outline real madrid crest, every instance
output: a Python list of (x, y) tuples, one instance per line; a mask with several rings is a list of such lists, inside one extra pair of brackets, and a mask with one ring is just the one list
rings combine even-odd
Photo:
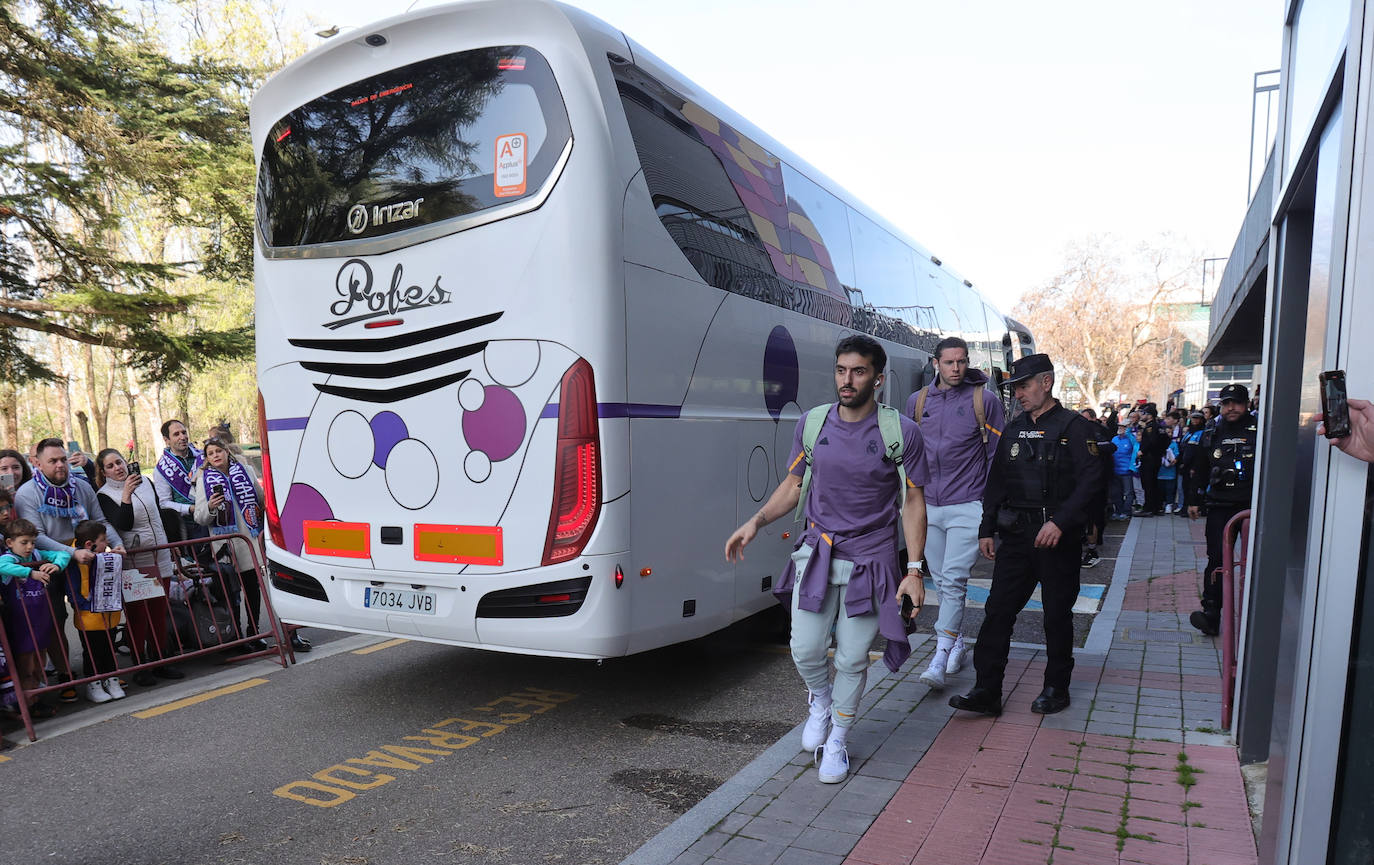
[(1018, 456), (1020, 451), (1020, 447), (1019, 443), (1013, 443), (1010, 450), (1010, 455), (1012, 459), (1016, 459)]

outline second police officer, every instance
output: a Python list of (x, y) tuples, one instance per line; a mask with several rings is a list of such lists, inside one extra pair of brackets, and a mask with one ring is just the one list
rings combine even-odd
[(1246, 386), (1231, 383), (1220, 391), (1220, 413), (1214, 425), (1204, 431), (1191, 456), (1191, 463), (1185, 474), (1188, 479), (1186, 502), (1190, 519), (1197, 519), (1205, 505), (1207, 564), (1203, 578), (1202, 609), (1192, 613), (1190, 623), (1205, 635), (1219, 634), (1222, 608), (1222, 584), (1220, 576), (1225, 526), (1237, 513), (1250, 507), (1254, 481), (1254, 470), (1257, 436), (1257, 421), (1248, 409), (1249, 395)]
[[(1015, 361), (1009, 381), (1023, 412), (1005, 427), (987, 483), (979, 535), (980, 553), (995, 562), (992, 583), (974, 653), (976, 685), (967, 695), (954, 695), (949, 702), (954, 708), (991, 715), (1000, 715), (1003, 680), (1015, 618), (1028, 602), (1037, 583), (1041, 584), (1047, 659), (1043, 690), (1031, 707), (1035, 713), (1052, 714), (1069, 706), (1069, 684), (1074, 662), (1072, 612), (1079, 590), (1080, 536), (1088, 520), (1088, 509), (1099, 497), (1105, 482), (1103, 460), (1099, 457), (1096, 426), (1052, 397), (1054, 374), (1050, 357), (1037, 353)], [(997, 535), (1002, 541), (1000, 549), (994, 549)]]

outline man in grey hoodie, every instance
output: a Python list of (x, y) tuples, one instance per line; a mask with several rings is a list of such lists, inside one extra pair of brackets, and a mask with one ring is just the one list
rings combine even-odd
[(965, 655), (962, 628), (970, 570), (977, 556), (984, 488), (1005, 420), (1005, 408), (997, 395), (986, 390), (987, 374), (970, 366), (967, 342), (957, 337), (948, 337), (937, 344), (934, 355), (937, 378), (930, 386), (910, 395), (904, 412), (918, 423), (925, 439), (930, 478), (926, 491), (928, 526), (924, 556), (941, 600), (936, 625), (937, 648), (920, 680), (934, 689), (943, 689), (946, 675), (960, 671)]

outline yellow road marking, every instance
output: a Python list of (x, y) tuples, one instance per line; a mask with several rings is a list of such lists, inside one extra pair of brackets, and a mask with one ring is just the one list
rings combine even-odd
[(0, 756), (0, 763), (7, 762), (8, 762), (12, 759), (10, 757)]
[(238, 692), (268, 682), (266, 678), (254, 678), (235, 684), (220, 688), (150, 709), (133, 713), (133, 717), (141, 719), (147, 719), (204, 702), (214, 698)]
[(357, 650), (351, 652), (356, 655), (365, 655), (393, 647), (409, 642), (409, 640), (403, 638), (399, 638), (383, 642)]

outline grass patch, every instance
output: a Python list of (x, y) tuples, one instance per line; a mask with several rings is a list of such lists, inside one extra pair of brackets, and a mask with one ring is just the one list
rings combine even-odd
[(1195, 732), (1210, 734), (1217, 734), (1222, 732), (1221, 730), (1208, 726), (1200, 726), (1194, 728)]
[(1177, 782), (1187, 790), (1196, 785), (1196, 775), (1202, 773), (1202, 771), (1190, 765), (1187, 760), (1186, 752), (1180, 751), (1178, 754), (1178, 762), (1175, 768)]
[(1193, 808), (1201, 807), (1202, 803), (1197, 802), (1189, 800), (1185, 800), (1181, 807), (1185, 812)]

